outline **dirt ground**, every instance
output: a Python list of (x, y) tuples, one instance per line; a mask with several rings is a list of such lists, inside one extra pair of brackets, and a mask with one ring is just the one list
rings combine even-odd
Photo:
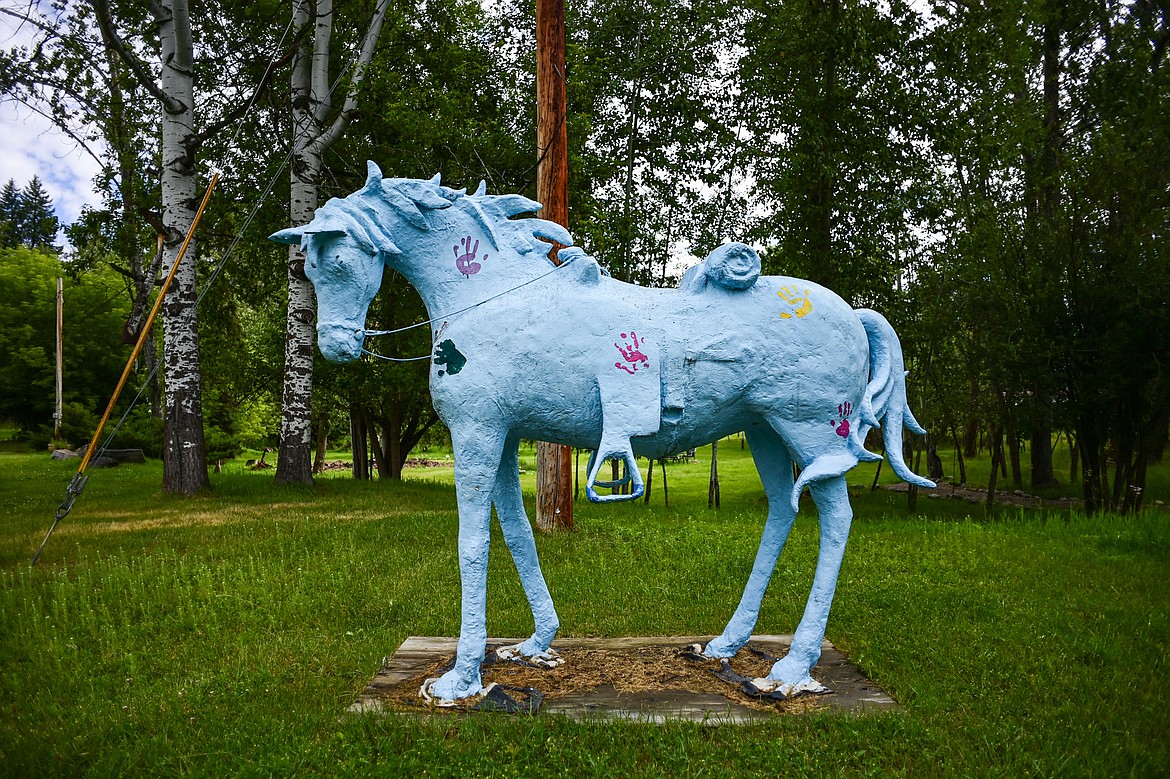
[[(1070, 508), (1079, 507), (1081, 503), (1080, 499), (1066, 498), (1051, 500), (1026, 493), (1021, 490), (997, 490), (995, 498), (996, 505), (1006, 505), (1030, 508), (1042, 507), (1055, 508)], [(964, 487), (949, 482), (944, 478), (938, 482), (938, 487), (930, 490), (919, 487), (919, 494), (930, 498), (962, 500), (974, 504), (987, 504), (987, 489)], [(881, 489), (905, 493), (910, 488), (908, 484), (900, 482), (892, 485), (881, 485)]]

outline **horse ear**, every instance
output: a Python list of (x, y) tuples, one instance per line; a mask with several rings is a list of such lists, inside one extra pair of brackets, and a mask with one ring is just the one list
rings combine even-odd
[(434, 184), (437, 189), (441, 184), (441, 172), (436, 174), (428, 181), (433, 184)]
[(558, 243), (565, 246), (571, 246), (574, 242), (572, 237), (568, 230), (561, 225), (551, 221), (537, 218), (523, 220), (523, 225), (531, 227), (533, 234), (539, 238), (544, 238)]
[(269, 240), (279, 243), (291, 245), (300, 245), (302, 240), (303, 228), (299, 227), (293, 227), (278, 231), (269, 236)]
[(486, 195), (486, 180), (481, 179), (480, 183), (473, 194), (473, 196), (482, 196)]
[[(416, 185), (410, 188), (409, 195), (416, 203), (431, 209), (442, 209), (451, 206), (451, 201), (446, 198), (437, 187), (433, 188), (425, 185), (421, 186)], [(430, 180), (427, 184), (434, 183), (438, 181), (438, 174), (434, 179)]]
[(397, 186), (390, 186), (383, 189), (386, 198), (411, 224), (421, 230), (426, 230), (430, 228), (411, 195), (404, 192)]
[(489, 201), (505, 218), (524, 213), (532, 213), (540, 210), (543, 205), (520, 195), (511, 194), (492, 196)]
[(381, 188), (382, 182), (382, 174), (378, 165), (371, 160), (367, 162), (367, 178), (363, 191), (370, 192), (376, 191)]

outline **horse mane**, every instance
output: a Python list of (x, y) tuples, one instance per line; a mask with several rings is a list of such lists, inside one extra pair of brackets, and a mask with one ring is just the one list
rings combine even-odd
[(574, 243), (571, 234), (561, 225), (540, 218), (512, 219), (518, 215), (538, 211), (542, 206), (535, 201), (517, 194), (488, 195), (485, 182), (481, 181), (475, 192), (469, 195), (464, 188), (457, 190), (442, 185), (439, 173), (431, 179), (405, 179), (383, 178), (378, 166), (370, 161), (365, 187), (345, 198), (330, 200), (318, 210), (314, 220), (327, 230), (334, 229), (348, 233), (368, 251), (402, 254), (385, 228), (395, 216), (423, 232), (430, 230), (434, 212), (454, 207), (465, 213), (483, 228), (497, 250), (509, 248), (526, 259), (537, 259), (552, 264), (547, 255), (552, 241), (570, 247)]

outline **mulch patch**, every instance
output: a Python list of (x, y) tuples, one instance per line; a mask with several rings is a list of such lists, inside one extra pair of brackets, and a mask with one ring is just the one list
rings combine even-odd
[[(711, 659), (692, 660), (680, 656), (681, 647), (651, 646), (614, 649), (594, 648), (571, 648), (558, 650), (566, 662), (557, 668), (545, 669), (508, 661), (492, 662), (495, 646), (489, 645), (487, 659), (481, 671), (484, 687), (494, 682), (504, 687), (536, 689), (547, 700), (586, 693), (608, 685), (621, 694), (651, 693), (668, 690), (719, 695), (744, 707), (771, 713), (803, 713), (823, 708), (819, 696), (805, 695), (779, 701), (751, 697), (736, 684), (717, 678), (714, 674), (721, 669), (721, 662)], [(426, 678), (438, 676), (453, 663), (454, 655), (441, 658), (391, 691), (385, 701), (397, 711), (473, 711), (479, 699), (460, 702), (454, 707), (441, 707), (420, 697), (419, 690)], [(753, 678), (766, 676), (776, 659), (748, 645), (729, 662), (736, 673)]]

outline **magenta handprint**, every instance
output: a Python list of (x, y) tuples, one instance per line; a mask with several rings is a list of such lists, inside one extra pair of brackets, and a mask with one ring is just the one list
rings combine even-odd
[(628, 336), (624, 332), (619, 335), (621, 339), (631, 338), (634, 344), (627, 343), (623, 345), (614, 344), (629, 367), (621, 362), (615, 362), (615, 366), (632, 375), (638, 371), (639, 363), (643, 367), (648, 367), (649, 359), (640, 349), (641, 342), (635, 332), (631, 330)]
[[(466, 278), (477, 273), (481, 270), (481, 263), (475, 261), (479, 246), (479, 239), (475, 240), (472, 246), (472, 236), (468, 236), (460, 240), (460, 244), (453, 246), (456, 267)], [(489, 255), (485, 254), (480, 260), (486, 261)], [(462, 254), (459, 250), (462, 245)]]
[(844, 438), (850, 435), (850, 424), (848, 418), (853, 409), (850, 402), (846, 401), (838, 406), (838, 415), (841, 420), (830, 420), (830, 424), (834, 426), (836, 434)]

